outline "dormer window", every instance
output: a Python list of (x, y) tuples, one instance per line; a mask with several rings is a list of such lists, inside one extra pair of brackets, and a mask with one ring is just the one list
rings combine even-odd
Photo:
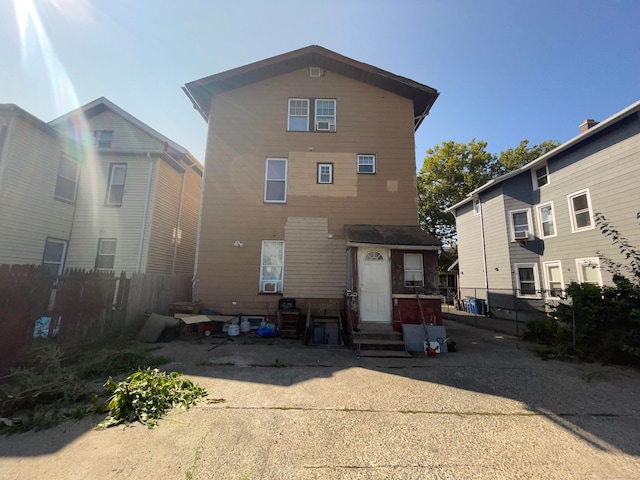
[(111, 130), (94, 130), (94, 145), (100, 148), (112, 148), (113, 131)]

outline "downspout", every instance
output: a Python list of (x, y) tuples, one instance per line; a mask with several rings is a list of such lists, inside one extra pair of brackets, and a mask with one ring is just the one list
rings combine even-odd
[(140, 273), (142, 265), (142, 256), (143, 250), (146, 225), (148, 215), (148, 211), (150, 199), (151, 187), (153, 168), (153, 160), (149, 151), (148, 153), (147, 151), (146, 156), (149, 161), (149, 171), (147, 185), (147, 191), (145, 201), (144, 213), (141, 230), (139, 246), (137, 267), (136, 272)]
[(484, 224), (483, 207), (483, 203), (478, 196), (478, 202), (480, 211), (481, 233), (482, 256), (484, 273), (485, 287), (487, 305), (487, 309), (489, 305), (488, 280), (488, 272), (486, 251), (485, 232)]
[(183, 208), (183, 200), (185, 183), (186, 175), (186, 167), (182, 174), (182, 183), (180, 192), (179, 207), (175, 235), (173, 256), (171, 273), (175, 276), (175, 268), (176, 264), (177, 252), (180, 230), (182, 212)]

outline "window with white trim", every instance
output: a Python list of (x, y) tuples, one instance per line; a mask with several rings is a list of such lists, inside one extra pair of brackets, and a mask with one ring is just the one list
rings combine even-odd
[(115, 133), (111, 130), (94, 130), (94, 145), (100, 148), (108, 148), (112, 147), (113, 133)]
[(110, 166), (106, 197), (105, 202), (105, 206), (121, 206), (123, 202), (125, 184), (127, 168), (127, 164), (113, 163)]
[(532, 233), (531, 224), (532, 226), (530, 209), (523, 209), (521, 210), (517, 210), (509, 211), (509, 215), (511, 226), (512, 240), (526, 240), (530, 238)]
[(75, 204), (80, 170), (80, 164), (68, 156), (63, 154), (60, 160), (57, 177), (54, 197), (57, 199), (73, 203)]
[(324, 184), (333, 184), (333, 163), (317, 163), (317, 183)]
[(545, 275), (545, 289), (550, 297), (559, 297), (562, 295), (564, 286), (561, 265), (561, 261), (553, 261), (551, 262), (544, 262), (543, 267)]
[(287, 159), (277, 158), (266, 158), (265, 177), (265, 182), (264, 203), (286, 203), (287, 179)]
[(517, 297), (524, 298), (540, 298), (540, 286), (538, 277), (537, 264), (533, 263), (522, 263), (514, 265), (514, 272), (517, 291)]
[(376, 162), (375, 155), (365, 154), (359, 155), (357, 157), (357, 173), (362, 174), (376, 174)]
[(65, 257), (66, 257), (67, 241), (50, 238), (46, 239), (42, 265), (48, 268), (50, 274), (55, 275), (62, 275), (64, 266)]
[(548, 167), (546, 163), (538, 168), (531, 169), (533, 180), (533, 184), (534, 190), (539, 189), (549, 183), (549, 178)]
[(260, 282), (260, 293), (281, 293), (283, 289), (284, 257), (284, 241), (274, 240), (262, 240), (261, 257)]
[(598, 257), (590, 257), (588, 258), (584, 258), (576, 259), (576, 265), (578, 273), (578, 281), (581, 283), (586, 283), (601, 286), (603, 285), (601, 273), (600, 260)]
[(588, 189), (586, 189), (568, 196), (569, 207), (571, 220), (572, 232), (577, 232), (592, 229), (595, 227), (592, 215), (592, 211), (589, 193)]
[(474, 198), (473, 201), (473, 207), (474, 215), (480, 215), (481, 205), (480, 207), (480, 202), (479, 198)]
[(336, 99), (315, 99), (315, 131), (336, 131)]
[(404, 283), (405, 287), (424, 287), (423, 254), (415, 254), (404, 254)]
[(100, 238), (98, 241), (98, 249), (96, 257), (95, 268), (98, 269), (113, 269), (115, 262), (115, 256), (117, 243), (117, 239), (111, 238)]
[(554, 203), (550, 202), (545, 204), (537, 206), (537, 211), (540, 228), (540, 237), (544, 238), (556, 236), (557, 233), (555, 227), (555, 220), (553, 208), (553, 204)]
[(290, 98), (288, 102), (288, 131), (309, 131), (309, 99)]

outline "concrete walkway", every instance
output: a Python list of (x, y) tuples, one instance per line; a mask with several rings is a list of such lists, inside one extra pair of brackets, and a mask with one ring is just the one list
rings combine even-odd
[(447, 321), (448, 335), (457, 342), (458, 351), (433, 358), (390, 359), (358, 358), (347, 348), (305, 347), (296, 341), (240, 338), (223, 345), (201, 342), (172, 342), (158, 352), (175, 360), (164, 369), (182, 372), (209, 390), (211, 398), (225, 398), (224, 402), (197, 406), (187, 412), (174, 411), (153, 431), (139, 425), (96, 431), (91, 429), (99, 419), (69, 422), (50, 430), (0, 438), (0, 478), (13, 479), (159, 478), (164, 479), (506, 479), (573, 479), (640, 478), (640, 374), (634, 370), (594, 365), (542, 361), (529, 352), (528, 346), (514, 337)]

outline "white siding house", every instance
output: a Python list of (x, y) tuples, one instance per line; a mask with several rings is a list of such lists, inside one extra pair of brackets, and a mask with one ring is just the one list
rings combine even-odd
[(624, 264), (625, 260), (609, 237), (604, 235), (596, 225), (594, 214), (600, 213), (628, 239), (633, 246), (640, 247), (640, 224), (638, 218), (640, 208), (640, 102), (637, 102), (600, 123), (585, 122), (579, 135), (523, 167), (491, 181), (474, 191), (465, 199), (447, 210), (455, 215), (457, 226), (461, 296), (473, 296), (487, 300), (491, 311), (500, 316), (510, 317), (524, 306), (543, 309), (545, 303), (558, 297), (559, 291), (571, 282), (591, 282), (603, 285), (611, 283), (612, 275), (598, 258), (605, 257)]

